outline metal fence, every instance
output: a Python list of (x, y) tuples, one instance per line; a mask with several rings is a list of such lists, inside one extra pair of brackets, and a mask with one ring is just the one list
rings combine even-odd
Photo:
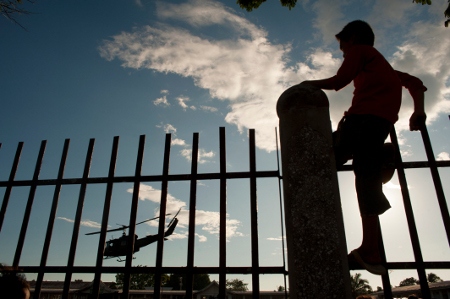
[[(24, 142), (18, 144), (8, 181), (0, 181), (0, 187), (5, 189), (0, 215), (0, 233), (8, 208), (11, 204), (10, 197), (13, 188), (26, 186), (30, 188), (13, 262), (12, 268), (25, 273), (37, 273), (34, 297), (39, 299), (44, 273), (60, 273), (65, 275), (65, 280), (62, 298), (68, 298), (73, 273), (89, 273), (94, 274), (92, 298), (98, 298), (99, 294), (101, 275), (107, 273), (125, 273), (123, 298), (128, 298), (131, 274), (149, 272), (155, 274), (154, 298), (161, 298), (161, 274), (166, 273), (186, 274), (186, 298), (192, 298), (193, 292), (192, 285), (194, 273), (219, 274), (219, 297), (224, 298), (226, 287), (226, 275), (231, 274), (252, 274), (252, 298), (259, 298), (260, 293), (259, 274), (276, 274), (287, 275), (286, 266), (264, 267), (259, 265), (257, 197), (257, 178), (281, 178), (279, 169), (271, 171), (257, 171), (255, 153), (255, 130), (249, 130), (249, 170), (241, 172), (227, 172), (226, 165), (227, 161), (225, 135), (225, 128), (219, 128), (219, 154), (220, 171), (216, 173), (198, 173), (199, 133), (193, 133), (191, 172), (186, 174), (169, 174), (169, 161), (171, 146), (171, 134), (166, 134), (163, 167), (161, 175), (142, 175), (142, 167), (145, 139), (145, 135), (140, 136), (134, 176), (116, 176), (115, 171), (119, 141), (119, 137), (114, 137), (107, 177), (89, 177), (95, 139), (90, 140), (84, 163), (83, 175), (79, 178), (65, 178), (64, 174), (70, 140), (65, 141), (56, 179), (40, 179), (39, 176), (47, 141), (42, 141), (32, 180), (15, 180)], [(130, 214), (129, 235), (134, 236), (137, 215), (140, 184), (147, 182), (161, 182), (160, 215), (155, 267), (132, 267), (134, 240), (129, 243), (124, 267), (104, 266), (103, 259), (113, 186), (118, 183), (134, 183)], [(391, 131), (391, 141), (397, 149), (397, 168), (415, 261), (411, 262), (386, 262), (387, 269), (417, 269), (423, 298), (431, 299), (425, 269), (450, 269), (450, 261), (424, 261), (423, 259), (405, 174), (405, 168), (430, 168), (448, 240), (450, 245), (450, 222), (449, 213), (441, 181), (439, 176), (438, 167), (450, 167), (450, 161), (435, 161), (428, 133), (424, 128), (422, 135), (428, 161), (414, 162), (402, 162), (395, 130)], [(220, 202), (219, 267), (194, 267), (195, 212), (196, 208), (197, 184), (198, 180), (218, 180), (220, 184)], [(226, 255), (226, 241), (227, 181), (233, 179), (248, 179), (250, 183), (251, 241), (251, 265), (236, 267), (227, 266)], [(168, 183), (173, 181), (184, 181), (190, 183), (189, 207), (189, 226), (187, 260), (187, 267), (163, 267), (164, 233)], [(103, 210), (101, 229), (95, 266), (75, 266), (74, 263), (86, 190), (87, 186), (93, 184), (106, 184), (106, 193)], [(67, 265), (63, 266), (48, 266), (47, 262), (61, 189), (65, 185), (76, 185), (80, 187)], [(39, 267), (25, 265), (20, 262), (36, 191), (38, 186), (54, 186), (54, 193)], [(382, 277), (385, 298), (392, 298), (390, 279), (388, 274)], [(353, 169), (349, 164), (338, 171), (349, 171)]]
[[(443, 222), (448, 243), (450, 244), (450, 216), (438, 168), (450, 166), (450, 161), (436, 161), (427, 128), (423, 127), (421, 130), (421, 134), (427, 158), (427, 161), (407, 162), (403, 162), (395, 128), (393, 128), (390, 134), (390, 139), (396, 149), (396, 168), (402, 196), (414, 257), (414, 262), (390, 262), (386, 261), (386, 255), (384, 249), (383, 240), (380, 247), (383, 261), (386, 265), (387, 270), (417, 270), (420, 286), (422, 298), (427, 299), (432, 299), (431, 294), (427, 279), (426, 269), (450, 269), (450, 261), (424, 261), (421, 248), (414, 214), (405, 173), (406, 169), (428, 168), (430, 170), (441, 214), (440, 216)], [(382, 276), (384, 298), (389, 299), (393, 298), (392, 287), (389, 274)], [(340, 170), (347, 171), (353, 168), (348, 165), (344, 165)]]

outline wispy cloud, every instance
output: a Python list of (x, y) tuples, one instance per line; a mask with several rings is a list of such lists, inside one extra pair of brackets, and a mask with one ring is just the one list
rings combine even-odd
[(196, 107), (193, 105), (190, 106), (186, 104), (191, 100), (187, 97), (183, 97), (181, 96), (176, 98), (178, 102), (179, 105), (186, 111), (187, 109), (196, 110)]
[(209, 106), (201, 105), (200, 108), (201, 110), (209, 112), (217, 112), (218, 110), (217, 108)]
[[(215, 155), (216, 154), (212, 151), (206, 151), (203, 149), (199, 149), (198, 156), (198, 163), (203, 164), (210, 161)], [(188, 160), (192, 160), (192, 150), (190, 149), (184, 149), (180, 151), (181, 155), (184, 157)]]
[(162, 128), (166, 134), (176, 134), (176, 129), (173, 125), (169, 124), (162, 125), (163, 124), (159, 125), (158, 125), (155, 127)]
[(165, 95), (153, 101), (153, 104), (156, 106), (170, 106), (170, 104), (167, 99), (167, 96)]
[(267, 238), (267, 240), (272, 241), (280, 241), (286, 238), (282, 236), (278, 236), (280, 237), (271, 237)]
[[(166, 133), (170, 133), (175, 137), (171, 141), (171, 146), (180, 146), (184, 148), (179, 151), (180, 155), (188, 161), (192, 161), (192, 149), (189, 149), (190, 145), (183, 139), (178, 138), (176, 134), (177, 130), (173, 125), (169, 124), (160, 125), (156, 127), (163, 128)], [(214, 151), (208, 151), (202, 148), (198, 148), (198, 163), (203, 164), (209, 162), (211, 162), (215, 155)]]
[[(81, 226), (87, 227), (100, 229), (101, 228), (101, 224), (97, 222), (89, 220), (82, 220), (80, 223)], [(64, 217), (58, 217), (56, 218), (70, 223), (74, 223), (74, 221), (75, 220)]]

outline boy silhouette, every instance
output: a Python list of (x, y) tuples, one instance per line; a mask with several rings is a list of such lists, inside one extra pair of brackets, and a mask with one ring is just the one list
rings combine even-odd
[(382, 184), (390, 180), (393, 174), (393, 168), (387, 175), (382, 166), (384, 161), (383, 148), (388, 148), (384, 143), (392, 127), (398, 119), (398, 114), (401, 104), (402, 86), (408, 89), (414, 101), (414, 112), (410, 118), (409, 123), (411, 131), (419, 130), (425, 124), (426, 116), (424, 109), (424, 93), (427, 89), (419, 79), (406, 73), (395, 71), (382, 55), (373, 47), (375, 36), (369, 24), (360, 20), (349, 22), (336, 36), (344, 56), (344, 60), (336, 75), (327, 79), (305, 81), (300, 84), (308, 84), (321, 89), (333, 89), (338, 91), (353, 81), (355, 89), (351, 105), (340, 122), (337, 131), (333, 133), (334, 147), (337, 166), (344, 165), (349, 158), (353, 158), (353, 162), (355, 177), (355, 184), (362, 223), (363, 237), (361, 246), (351, 251), (348, 257), (350, 262), (356, 262), (373, 274), (382, 275), (386, 273), (385, 267), (381, 265), (381, 258), (379, 250), (379, 224), (378, 217), (391, 207), (382, 190)]

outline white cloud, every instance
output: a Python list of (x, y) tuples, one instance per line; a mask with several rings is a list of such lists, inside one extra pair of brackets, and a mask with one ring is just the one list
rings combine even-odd
[[(87, 227), (100, 229), (101, 228), (101, 224), (97, 222), (89, 220), (82, 220), (80, 223), (81, 226)], [(63, 220), (70, 223), (74, 223), (74, 221), (75, 220), (64, 217), (57, 217), (57, 219)]]
[(313, 10), (316, 14), (316, 17), (313, 23), (314, 28), (318, 29), (321, 37), (326, 44), (330, 44), (336, 41), (335, 36), (339, 31), (337, 28), (342, 28), (347, 23), (342, 19), (344, 19), (344, 15), (341, 8), (343, 3), (340, 1), (335, 1), (321, 0), (319, 1), (315, 1), (312, 6)]
[[(137, 68), (147, 68), (163, 72), (173, 72), (185, 77), (192, 77), (196, 85), (209, 91), (213, 98), (229, 101), (231, 110), (224, 119), (229, 123), (235, 124), (242, 133), (247, 128), (256, 128), (256, 146), (268, 150), (274, 150), (276, 146), (274, 128), (278, 126), (278, 118), (275, 110), (277, 98), (286, 88), (312, 77), (319, 78), (333, 73), (340, 63), (340, 58), (333, 58), (331, 54), (319, 49), (311, 51), (306, 63), (300, 63), (293, 67), (287, 66), (287, 56), (291, 50), (290, 45), (273, 45), (266, 37), (268, 33), (214, 1), (204, 2), (191, 1), (182, 5), (159, 5), (159, 15), (165, 18), (179, 18), (197, 26), (214, 23), (235, 29), (229, 39), (215, 40), (197, 36), (184, 29), (161, 25), (157, 27), (147, 26), (130, 33), (122, 33), (115, 36), (110, 41), (106, 41), (100, 49), (101, 56), (109, 60), (120, 59), (124, 67)], [(346, 100), (333, 105), (348, 106), (350, 97), (342, 95)], [(179, 103), (184, 109), (188, 108), (185, 98), (178, 98)], [(332, 115), (336, 122), (342, 116), (342, 110), (336, 115)], [(205, 18), (204, 12), (208, 12), (208, 18)]]
[(195, 235), (199, 238), (199, 242), (206, 242), (207, 241), (207, 237), (203, 235), (197, 234)]
[(438, 154), (436, 160), (450, 160), (450, 154), (446, 152), (442, 152)]
[(404, 1), (377, 0), (373, 2), (373, 6), (370, 14), (367, 18), (367, 20), (375, 30), (378, 28), (386, 28), (398, 27), (407, 24), (407, 19), (409, 18), (410, 12), (414, 13), (415, 11), (417, 14), (419, 8), (411, 3), (412, 2)]
[[(274, 128), (278, 126), (278, 119), (275, 109), (278, 97), (285, 89), (306, 79), (325, 78), (334, 75), (342, 60), (336, 46), (333, 53), (322, 48), (312, 49), (305, 57), (304, 61), (292, 66), (288, 60), (291, 49), (290, 44), (276, 44), (270, 41), (265, 30), (256, 26), (230, 9), (215, 1), (192, 0), (182, 4), (170, 4), (159, 2), (157, 13), (161, 19), (173, 19), (186, 22), (191, 29), (169, 26), (160, 22), (158, 25), (138, 28), (131, 32), (123, 32), (104, 42), (100, 49), (101, 56), (108, 60), (119, 59), (124, 67), (139, 69), (145, 68), (164, 73), (175, 73), (181, 76), (192, 78), (195, 85), (208, 90), (212, 98), (229, 102), (230, 110), (225, 119), (228, 123), (233, 124), (242, 132), (249, 128), (256, 128), (256, 142), (258, 147), (267, 150), (275, 150)], [(446, 84), (450, 75), (450, 40), (442, 37), (449, 34), (441, 24), (435, 26), (427, 23), (408, 22), (411, 14), (408, 10), (419, 9), (410, 3), (411, 9), (404, 4), (393, 4), (388, 1), (383, 1), (386, 5), (377, 4), (373, 6), (372, 13), (389, 10), (388, 14), (402, 15), (402, 20), (392, 20), (389, 24), (377, 23), (377, 32), (381, 32), (377, 39), (388, 40), (386, 28), (398, 27), (408, 31), (401, 36), (402, 40), (395, 40), (396, 45), (400, 45), (392, 58), (387, 57), (394, 67), (417, 76), (424, 81), (429, 90), (426, 94), (426, 106), (429, 122), (433, 121), (439, 113), (446, 113), (450, 111), (449, 88)], [(334, 36), (345, 24), (342, 4), (323, 0), (315, 2), (313, 9), (317, 16), (314, 25), (328, 45)], [(330, 114), (334, 124), (340, 119), (344, 112), (350, 106), (353, 88), (349, 86), (338, 92), (330, 91), (326, 92), (330, 101)], [(397, 129), (401, 130), (408, 129), (407, 122), (413, 106), (411, 100), (405, 95)], [(196, 31), (211, 25), (220, 26), (227, 30), (228, 37), (220, 39), (214, 39), (205, 34), (197, 34)], [(189, 107), (185, 100), (179, 102), (185, 109)], [(352, 2), (349, 6), (370, 4)], [(407, 27), (401, 24), (412, 24)]]
[(182, 20), (191, 25), (197, 27), (212, 25), (220, 25), (230, 27), (234, 30), (244, 35), (248, 35), (254, 38), (258, 38), (260, 36), (260, 32), (257, 27), (244, 18), (240, 17), (231, 9), (216, 1), (191, 0), (181, 4), (171, 4), (164, 2), (158, 2), (158, 16), (164, 19), (169, 19)]
[[(191, 161), (192, 159), (192, 149), (186, 148), (190, 146), (191, 145), (187, 144), (185, 140), (176, 137), (176, 135), (177, 129), (173, 126), (169, 124), (163, 125), (157, 127), (164, 128), (164, 129), (166, 133), (172, 133), (175, 137), (175, 138), (171, 140), (171, 145), (186, 147), (184, 149), (180, 150), (180, 152), (181, 156), (185, 158), (186, 160)], [(207, 151), (203, 148), (199, 148), (198, 151), (198, 163), (203, 164), (209, 162), (211, 162), (212, 159), (215, 155), (214, 151)]]
[[(407, 72), (420, 78), (424, 83), (428, 90), (425, 94), (425, 109), (428, 117), (426, 122), (429, 123), (436, 119), (440, 113), (450, 113), (450, 88), (447, 84), (450, 77), (450, 53), (448, 50), (450, 47), (450, 40), (442, 37), (449, 34), (442, 25), (434, 25), (422, 23), (417, 23), (412, 26), (407, 40), (400, 45), (394, 55), (391, 62), (394, 68)], [(402, 108), (399, 115), (400, 119), (396, 127), (401, 130), (408, 130), (408, 120), (413, 110), (413, 102), (408, 94), (404, 91), (404, 99), (402, 104)]]
[(166, 134), (172, 134), (174, 137), (174, 139), (171, 139), (171, 145), (180, 146), (188, 146), (185, 141), (185, 140), (178, 138), (176, 136), (177, 129), (172, 125), (171, 124), (167, 124), (163, 125), (159, 125), (155, 127), (162, 128)]
[(200, 109), (207, 112), (217, 112), (218, 110), (217, 108), (209, 106), (202, 105), (201, 104)]
[(176, 98), (178, 102), (179, 105), (186, 111), (187, 109), (196, 110), (196, 107), (192, 105), (190, 106), (189, 107), (186, 103), (191, 100), (187, 97), (183, 97), (181, 96)]
[(155, 127), (162, 128), (163, 128), (164, 132), (168, 134), (170, 133), (171, 134), (176, 134), (177, 130), (173, 125), (169, 124), (164, 124), (166, 125), (159, 125)]
[(160, 98), (158, 98), (152, 102), (156, 106), (170, 106), (170, 104), (167, 100), (167, 98), (168, 97), (164, 96)]
[(183, 146), (187, 146), (186, 142), (185, 141), (185, 140), (177, 138), (173, 139), (172, 138), (171, 143), (172, 145)]
[[(201, 227), (201, 230), (213, 235), (218, 235), (220, 228), (220, 213), (214, 211), (196, 210), (195, 221), (196, 221), (196, 225)], [(175, 215), (181, 208), (181, 210), (177, 217), (179, 221), (177, 228), (180, 229), (186, 229), (189, 224), (189, 210), (183, 209), (186, 207), (186, 203), (176, 198), (169, 194), (167, 194), (167, 203), (166, 212), (172, 215), (166, 217), (169, 222), (170, 217)], [(139, 197), (140, 200), (147, 200), (159, 204), (161, 199), (161, 190), (152, 187), (152, 186), (144, 184), (140, 184)], [(227, 213), (226, 226), (226, 235), (227, 239), (233, 237), (242, 236), (243, 234), (238, 231), (241, 223), (238, 219), (231, 219)], [(179, 235), (174, 238), (184, 238), (188, 235), (182, 235), (185, 233), (176, 231)], [(152, 226), (158, 226), (158, 221), (152, 221), (147, 223)], [(206, 241), (206, 237), (203, 235), (196, 235), (199, 237), (199, 241)], [(155, 211), (155, 217), (159, 216), (159, 207)], [(134, 189), (131, 188), (126, 191), (132, 193)]]
[[(207, 159), (212, 159), (215, 155), (216, 154), (212, 151), (206, 151), (203, 149), (199, 149), (198, 154), (198, 162), (199, 164), (203, 164), (210, 161)], [(180, 154), (188, 160), (192, 160), (192, 150), (190, 149), (184, 149), (180, 151)]]
[[(286, 83), (286, 68), (284, 62), (284, 57), (289, 50), (287, 45), (272, 45), (266, 38), (267, 33), (239, 16), (233, 14), (218, 4), (212, 6), (213, 1), (184, 5), (183, 12), (179, 17), (199, 26), (206, 22), (215, 22), (220, 25), (225, 22), (234, 29), (238, 37), (233, 36), (228, 40), (212, 40), (196, 36), (184, 29), (161, 25), (157, 27), (147, 26), (130, 33), (125, 32), (114, 36), (112, 40), (106, 41), (100, 49), (101, 56), (109, 60), (116, 59), (122, 60), (123, 67), (138, 68), (147, 68), (163, 72), (173, 72), (185, 77), (192, 77), (196, 85), (209, 91), (212, 97), (222, 100), (229, 100), (231, 104), (231, 111), (225, 120), (237, 125), (239, 129), (257, 127), (259, 136), (257, 142), (260, 147), (268, 149), (275, 149), (273, 131), (278, 122), (275, 110), (276, 101), (283, 90), (292, 83)], [(170, 8), (175, 9), (180, 6), (162, 5), (159, 11), (166, 17), (174, 17), (177, 13), (170, 13)], [(204, 4), (206, 10), (212, 13), (207, 19), (203, 19), (199, 10)], [(266, 136), (268, 130), (270, 135)]]

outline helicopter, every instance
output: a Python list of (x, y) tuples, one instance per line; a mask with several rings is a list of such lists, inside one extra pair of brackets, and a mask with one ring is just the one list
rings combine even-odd
[[(126, 256), (128, 248), (128, 243), (131, 239), (129, 235), (126, 234), (126, 229), (130, 227), (122, 224), (120, 228), (110, 229), (105, 232), (110, 232), (123, 230), (123, 233), (121, 237), (107, 241), (106, 242), (106, 247), (103, 254), (105, 259), (117, 258), (117, 261), (121, 262), (126, 260), (121, 259), (121, 256)], [(152, 235), (148, 235), (145, 237), (139, 239), (137, 235), (134, 235), (135, 241), (133, 253), (137, 252), (143, 247), (144, 247), (159, 240), (159, 234)], [(179, 213), (181, 209), (180, 209), (173, 218), (168, 225), (168, 229), (164, 233), (164, 240), (173, 233), (179, 220), (176, 217)], [(153, 220), (160, 218), (157, 217), (149, 219), (136, 223), (137, 225)], [(87, 233), (84, 235), (90, 235), (97, 234), (101, 233), (101, 230), (96, 232)]]

